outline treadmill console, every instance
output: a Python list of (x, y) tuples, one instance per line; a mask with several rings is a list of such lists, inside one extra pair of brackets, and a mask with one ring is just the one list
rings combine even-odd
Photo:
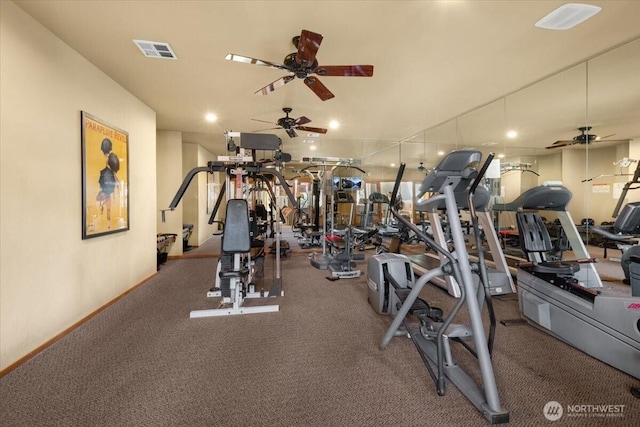
[(626, 204), (620, 213), (613, 226), (615, 232), (634, 235), (640, 234), (640, 201)]
[(370, 193), (369, 200), (373, 203), (389, 204), (389, 198), (385, 195), (381, 193), (377, 192)]
[(335, 192), (334, 196), (337, 203), (353, 203), (354, 201), (353, 196), (349, 193), (345, 191), (340, 190)]

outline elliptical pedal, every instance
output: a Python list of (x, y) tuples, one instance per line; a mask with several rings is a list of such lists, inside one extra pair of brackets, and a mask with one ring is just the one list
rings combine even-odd
[[(442, 322), (443, 310), (436, 307), (431, 307), (427, 302), (420, 298), (416, 298), (409, 311), (409, 313), (419, 318), (425, 317), (437, 322)], [(399, 300), (397, 304), (398, 309), (401, 307), (411, 291), (411, 288), (402, 288), (394, 290)]]

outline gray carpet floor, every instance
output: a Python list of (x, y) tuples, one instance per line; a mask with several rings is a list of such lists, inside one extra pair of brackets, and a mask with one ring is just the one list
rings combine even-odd
[[(203, 319), (189, 319), (191, 309), (215, 308), (216, 302), (206, 298), (206, 292), (213, 284), (218, 242), (214, 238), (179, 259), (170, 259), (153, 278), (51, 346), (0, 379), (0, 427), (37, 426), (477, 426), (489, 424), (455, 387), (448, 383), (447, 394), (440, 397), (412, 343), (404, 337), (395, 338), (384, 351), (378, 346), (391, 320), (373, 312), (367, 302), (366, 260), (357, 264), (364, 274), (358, 279), (327, 281), (328, 272), (311, 267), (307, 256), (290, 237), (293, 253), (282, 261), (283, 296), (273, 299), (247, 301), (247, 305), (279, 303), (279, 312)], [(502, 405), (510, 412), (512, 426), (568, 425), (573, 426), (640, 425), (640, 400), (633, 398), (628, 389), (639, 382), (526, 324), (507, 326), (498, 324), (493, 360)], [(568, 405), (624, 405), (616, 416), (566, 415)], [(519, 318), (516, 294), (494, 298), (498, 321)], [(446, 310), (454, 302), (438, 288), (425, 289), (423, 298)], [(551, 400), (563, 404), (565, 416), (553, 423), (543, 417), (543, 406)], [(619, 282), (622, 272), (613, 264), (603, 274), (609, 287), (628, 292)], [(459, 364), (473, 368), (473, 359), (465, 354), (459, 354)], [(273, 257), (268, 255), (265, 281), (271, 279)]]

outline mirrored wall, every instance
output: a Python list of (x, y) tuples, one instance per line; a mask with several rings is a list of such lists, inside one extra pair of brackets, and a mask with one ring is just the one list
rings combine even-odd
[[(443, 154), (456, 149), (471, 148), (481, 150), (486, 157), (492, 151), (500, 162), (500, 175), (493, 190), (498, 201), (510, 202), (524, 191), (548, 181), (560, 181), (574, 193), (568, 209), (577, 225), (584, 218), (592, 218), (596, 224), (613, 220), (612, 213), (625, 183), (631, 179), (640, 158), (640, 37), (577, 65), (570, 67), (495, 101), (399, 142), (363, 143), (360, 159), (370, 182), (380, 182), (379, 191), (392, 182), (401, 161), (407, 164), (403, 180), (415, 184), (421, 181), (426, 171), (436, 166)], [(627, 201), (640, 200), (640, 190), (628, 192)], [(500, 227), (512, 227), (512, 218), (500, 218)], [(344, 153), (351, 157), (358, 157), (357, 153)]]
[[(406, 164), (401, 194), (406, 210), (411, 210), (417, 187), (428, 171), (436, 166), (444, 154), (457, 149), (480, 149), (485, 157), (492, 152), (500, 163), (499, 176), (488, 182), (495, 202), (510, 202), (525, 190), (549, 181), (560, 181), (574, 194), (568, 208), (575, 223), (580, 224), (583, 218), (592, 218), (595, 224), (614, 220), (612, 215), (624, 184), (632, 178), (640, 159), (640, 38), (636, 38), (485, 105), (399, 141), (364, 141), (358, 146), (345, 143), (339, 152), (317, 153), (334, 157), (357, 159), (360, 170), (345, 168), (335, 171), (338, 177), (358, 177), (363, 183), (357, 194), (358, 212), (366, 210), (364, 199), (374, 192), (389, 195), (401, 162)], [(515, 218), (502, 213), (497, 221), (500, 228), (515, 227)], [(626, 202), (640, 200), (640, 190), (628, 192)], [(414, 211), (412, 218), (418, 218)]]

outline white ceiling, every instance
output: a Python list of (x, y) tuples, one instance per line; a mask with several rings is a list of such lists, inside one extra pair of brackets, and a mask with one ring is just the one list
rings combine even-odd
[[(603, 10), (586, 22), (568, 31), (541, 30), (533, 24), (566, 1), (257, 1), (108, 1), (18, 0), (14, 2), (156, 112), (158, 129), (182, 131), (187, 142), (198, 142), (215, 154), (224, 152), (224, 130), (250, 132), (270, 126), (250, 119), (276, 122), (285, 107), (293, 107), (292, 117), (306, 116), (313, 121), (307, 125), (326, 128), (332, 119), (340, 120), (341, 126), (316, 139), (316, 152), (301, 142), (305, 133), (291, 140), (283, 130), (270, 131), (283, 138), (283, 150), (300, 160), (303, 156), (364, 157), (363, 166), (397, 160), (398, 141), (452, 143), (464, 146), (498, 139), (509, 154), (544, 152), (543, 147), (558, 139), (568, 139), (577, 134), (576, 128), (585, 124), (586, 77), (613, 84), (604, 91), (590, 91), (590, 111), (602, 113), (598, 134), (616, 133), (615, 139), (640, 137), (640, 73), (627, 71), (640, 64), (640, 50), (636, 47), (601, 61), (602, 67), (575, 65), (640, 36), (640, 1), (588, 1)], [(297, 79), (264, 97), (253, 92), (288, 73), (274, 69), (224, 60), (228, 52), (282, 64), (284, 57), (295, 50), (290, 40), (304, 29), (324, 35), (317, 57), (320, 65), (372, 64), (375, 68), (373, 78), (321, 77), (322, 81), (336, 96), (324, 102)], [(145, 58), (132, 40), (136, 39), (170, 43), (179, 60)], [(408, 144), (404, 153), (430, 163), (433, 157), (423, 144)], [(504, 143), (504, 124), (519, 128), (521, 139)], [(564, 73), (522, 91), (517, 91), (564, 69)], [(220, 117), (213, 125), (202, 119), (208, 111)], [(627, 81), (611, 77), (606, 73), (625, 71)], [(446, 121), (484, 105), (454, 122)], [(595, 106), (597, 98), (606, 104)], [(429, 132), (421, 132), (442, 124)]]

